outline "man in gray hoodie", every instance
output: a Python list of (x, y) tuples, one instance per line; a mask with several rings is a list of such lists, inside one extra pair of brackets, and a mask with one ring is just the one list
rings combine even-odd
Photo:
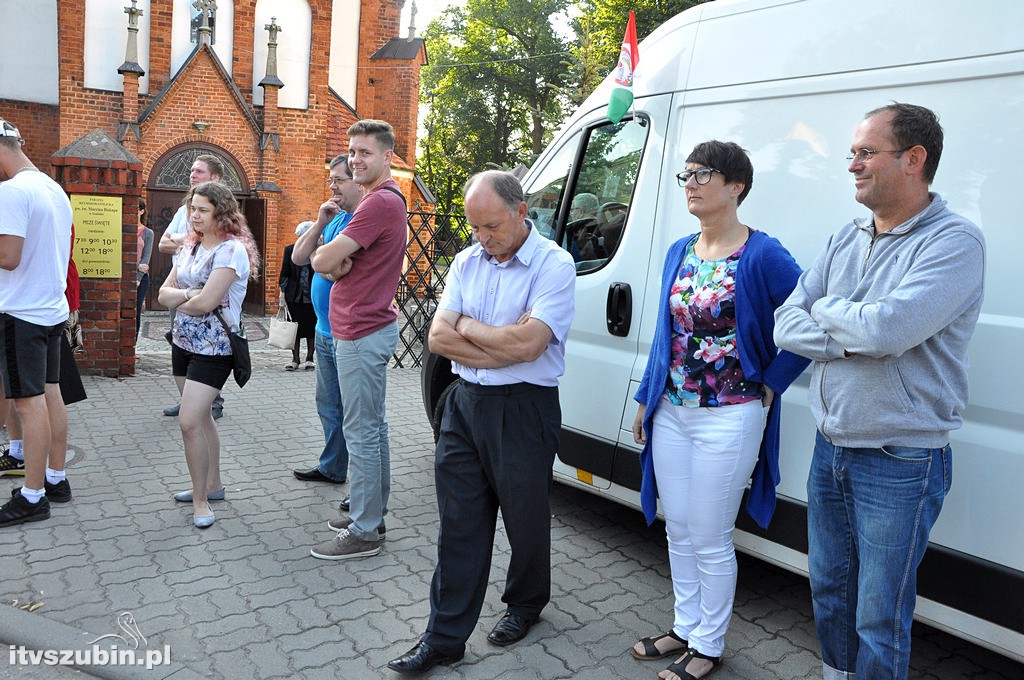
[(950, 431), (960, 427), (968, 395), (967, 348), (979, 315), (983, 296), (985, 245), (980, 228), (950, 210), (938, 195), (929, 191), (942, 151), (943, 133), (935, 113), (921, 106), (896, 103), (868, 112), (855, 133), (849, 157), (858, 201), (872, 211), (870, 219), (856, 220), (836, 232), (784, 304), (776, 312), (775, 341), (779, 347), (813, 359), (809, 404), (818, 429), (807, 487), (810, 583), (825, 678), (907, 678), (917, 570), (951, 481)]

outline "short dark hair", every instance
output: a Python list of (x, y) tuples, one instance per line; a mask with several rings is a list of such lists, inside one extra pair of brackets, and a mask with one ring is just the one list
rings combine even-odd
[(920, 145), (926, 150), (926, 157), (923, 169), (923, 176), (929, 186), (934, 179), (942, 153), (944, 134), (937, 115), (926, 107), (905, 103), (895, 102), (875, 109), (865, 114), (865, 119), (881, 113), (892, 113), (891, 132), (898, 149), (907, 149)]
[(332, 170), (339, 165), (344, 165), (344, 169), (345, 173), (350, 177), (352, 173), (349, 167), (348, 155), (338, 155), (331, 160), (328, 167)]
[(393, 128), (388, 122), (382, 120), (366, 119), (357, 122), (348, 128), (347, 133), (349, 137), (365, 135), (371, 135), (377, 140), (378, 144), (386, 150), (394, 150), (395, 136)]
[(687, 158), (685, 162), (699, 164), (717, 170), (722, 174), (726, 183), (739, 182), (743, 183), (744, 187), (738, 197), (737, 204), (741, 204), (749, 193), (751, 189), (753, 180), (753, 169), (752, 164), (745, 150), (734, 142), (724, 142), (716, 140), (710, 140), (696, 145)]
[(512, 173), (496, 170), (488, 170), (472, 175), (464, 186), (463, 195), (466, 196), (474, 188), (477, 183), (482, 182), (489, 186), (513, 214), (525, 200), (523, 191), (520, 181)]
[(223, 178), (224, 176), (224, 164), (219, 157), (209, 154), (204, 154), (196, 157), (194, 161), (200, 161), (206, 164), (211, 174)]

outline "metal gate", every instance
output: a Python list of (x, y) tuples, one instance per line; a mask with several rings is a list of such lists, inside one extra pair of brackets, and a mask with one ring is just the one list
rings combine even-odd
[(393, 367), (420, 367), (422, 363), (428, 327), (443, 291), (448, 267), (454, 256), (471, 242), (471, 232), (463, 215), (416, 212), (408, 212), (409, 242), (407, 249), (407, 266), (400, 281), (396, 297), (399, 308), (399, 341), (393, 356)]

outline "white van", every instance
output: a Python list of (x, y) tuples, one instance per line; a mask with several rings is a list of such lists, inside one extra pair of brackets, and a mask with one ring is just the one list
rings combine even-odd
[[(986, 301), (970, 351), (971, 396), (963, 428), (953, 433), (954, 480), (919, 573), (918, 619), (1024, 662), (1024, 303), (1024, 212), (1016, 194), (1024, 185), (1024, 3), (1017, 0), (861, 0), (724, 0), (694, 7), (665, 23), (641, 43), (634, 84), (635, 110), (617, 125), (604, 119), (610, 79), (579, 108), (523, 179), (531, 216), (540, 229), (568, 249), (577, 261), (576, 316), (567, 344), (566, 371), (561, 383), (563, 430), (554, 478), (639, 508), (640, 470), (630, 427), (637, 407), (632, 398), (643, 372), (654, 329), (661, 265), (669, 244), (698, 228), (675, 178), (694, 144), (710, 139), (735, 141), (749, 151), (755, 169), (752, 191), (740, 209), (741, 220), (782, 240), (803, 267), (809, 266), (831, 233), (867, 209), (856, 203), (846, 156), (854, 129), (867, 111), (895, 100), (927, 106), (940, 115), (946, 144), (933, 186), (954, 210), (982, 226), (988, 245)], [(777, 511), (768, 532), (760, 530), (741, 508), (735, 541), (739, 549), (797, 572), (806, 573), (806, 480), (815, 429), (807, 404), (807, 372), (784, 395), (780, 485)], [(431, 355), (423, 371), (423, 395), (428, 414), (436, 415), (442, 391), (453, 380), (445, 359)]]

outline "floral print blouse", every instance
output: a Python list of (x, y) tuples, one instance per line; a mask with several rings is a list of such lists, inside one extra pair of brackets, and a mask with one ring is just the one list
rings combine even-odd
[(690, 407), (715, 407), (746, 402), (761, 398), (763, 389), (760, 383), (746, 381), (737, 351), (735, 305), (734, 298), (737, 265), (746, 245), (722, 260), (703, 260), (694, 253), (696, 237), (688, 245), (670, 295), (669, 304), (673, 327), (670, 365), (664, 395), (672, 404)]
[[(223, 267), (233, 269), (237, 276), (221, 302), (222, 311), (229, 325), (235, 326), (240, 318), (242, 301), (245, 295), (250, 266), (245, 248), (240, 242), (229, 238), (208, 252), (202, 245), (182, 248), (175, 257), (178, 284), (180, 288), (198, 287), (206, 283), (214, 269)], [(175, 315), (172, 327), (172, 338), (175, 345), (192, 353), (206, 355), (231, 355), (230, 343), (226, 330), (213, 312), (200, 316), (192, 316), (179, 311)]]

